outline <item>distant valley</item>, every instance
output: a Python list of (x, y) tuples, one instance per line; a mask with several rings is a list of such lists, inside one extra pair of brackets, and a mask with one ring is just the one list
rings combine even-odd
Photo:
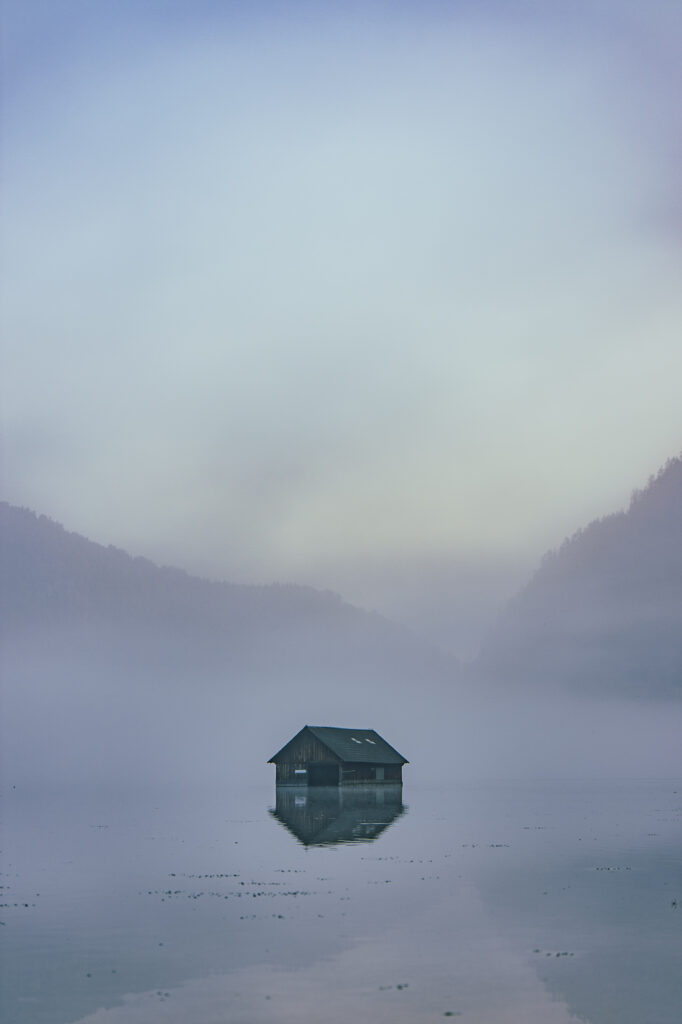
[[(546, 557), (528, 585), (507, 605), (474, 664), (464, 666), (397, 624), (353, 606), (331, 593), (290, 585), (250, 586), (209, 582), (90, 541), (29, 510), (0, 504), (2, 656), (2, 757), (4, 778), (56, 783), (173, 780), (269, 777), (268, 757), (304, 724), (378, 728), (410, 759), (406, 778), (472, 777), (512, 771), (555, 777), (577, 770), (606, 773), (632, 767), (634, 741), (641, 773), (670, 771), (671, 751), (678, 748), (678, 713), (670, 710), (682, 694), (682, 460), (673, 458), (643, 491), (634, 494), (629, 510), (592, 523)], [(642, 745), (638, 738), (646, 726), (657, 742)]]
[[(306, 679), (319, 691), (339, 686), (349, 695), (382, 685), (413, 687), (415, 681), (447, 687), (463, 679), (458, 662), (397, 624), (344, 602), (334, 593), (298, 585), (241, 585), (208, 581), (93, 542), (32, 511), (0, 503), (1, 583), (0, 594), (5, 660), (23, 665), (40, 658), (136, 672), (163, 673), (169, 682), (188, 678), (230, 688), (232, 680), (288, 678), (295, 693), (306, 692)], [(650, 696), (682, 693), (682, 458), (672, 458), (643, 490), (634, 492), (629, 509), (597, 520), (548, 553), (527, 585), (507, 605), (491, 629), (476, 661), (465, 674), (469, 680), (499, 682), (511, 688), (555, 686), (592, 693)]]

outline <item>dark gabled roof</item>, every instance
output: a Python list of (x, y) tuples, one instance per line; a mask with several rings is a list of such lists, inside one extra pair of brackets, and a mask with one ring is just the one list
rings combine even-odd
[(274, 755), (270, 758), (268, 763), (276, 763), (281, 754), (305, 732), (309, 732), (331, 752), (340, 761), (347, 762), (384, 765), (405, 764), (409, 762), (384, 740), (375, 730), (359, 729), (349, 729), (330, 727), (316, 727), (306, 725)]
[(375, 730), (307, 726), (306, 728), (341, 760), (345, 762), (387, 764), (404, 764), (408, 761), (383, 739)]

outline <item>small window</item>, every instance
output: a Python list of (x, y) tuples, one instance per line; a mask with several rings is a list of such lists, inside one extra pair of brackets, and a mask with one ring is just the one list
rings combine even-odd
[(297, 775), (306, 775), (308, 771), (304, 768), (302, 769), (294, 769), (294, 774)]
[(351, 740), (356, 743), (360, 745), (362, 741), (354, 737), (351, 737)]
[(376, 745), (375, 741), (371, 739), (366, 737), (365, 740), (365, 742), (370, 743), (368, 744)]
[(375, 776), (377, 781), (384, 781), (384, 767), (377, 767), (376, 770), (376, 774)]

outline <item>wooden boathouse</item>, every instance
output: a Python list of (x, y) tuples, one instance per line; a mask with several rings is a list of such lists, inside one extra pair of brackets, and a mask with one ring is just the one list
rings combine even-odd
[(268, 760), (276, 765), (276, 785), (336, 786), (372, 783), (402, 784), (402, 766), (409, 762), (382, 738), (375, 730), (326, 727), (315, 727), (306, 725), (283, 747)]

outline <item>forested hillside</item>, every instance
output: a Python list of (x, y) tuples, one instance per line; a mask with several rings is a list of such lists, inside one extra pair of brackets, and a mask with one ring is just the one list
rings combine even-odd
[(309, 587), (286, 585), (251, 586), (204, 580), (174, 568), (160, 567), (143, 558), (136, 558), (119, 549), (94, 543), (31, 511), (1, 503), (0, 510), (2, 573), (0, 608), (8, 648), (95, 655), (100, 653), (125, 663), (153, 663), (228, 672), (229, 668), (283, 670), (326, 668), (330, 673), (374, 669), (384, 672), (417, 658), (433, 663), (436, 654), (395, 624), (343, 602), (338, 595)]
[(34, 513), (6, 505), (0, 505), (3, 714), (0, 723), (0, 758), (5, 779), (61, 784), (88, 781), (172, 779), (178, 782), (232, 776), (248, 782), (255, 772), (270, 775), (266, 761), (271, 753), (306, 722), (381, 727), (398, 740), (425, 699), (435, 708), (452, 692), (459, 666), (393, 623), (343, 602), (337, 595), (300, 586), (250, 586), (206, 581), (89, 541)]
[(569, 685), (587, 692), (625, 693), (648, 696), (682, 693), (682, 459), (673, 457), (643, 490), (634, 491), (628, 510), (594, 521), (548, 554), (527, 586), (509, 603), (478, 659), (476, 671), (484, 676), (516, 683)]

